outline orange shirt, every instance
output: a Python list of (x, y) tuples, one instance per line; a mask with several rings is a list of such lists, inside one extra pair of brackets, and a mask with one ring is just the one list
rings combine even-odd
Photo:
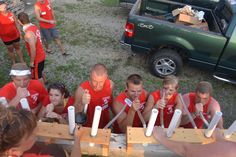
[(79, 86), (85, 90), (86, 88), (91, 96), (91, 99), (89, 105), (88, 103), (87, 116), (87, 120), (84, 126), (89, 127), (93, 126), (92, 125), (95, 108), (96, 106), (100, 106), (102, 107), (102, 111), (99, 126), (99, 128), (103, 128), (108, 123), (110, 119), (109, 108), (111, 107), (112, 101), (112, 96), (111, 81), (108, 79), (107, 79), (104, 84), (103, 89), (99, 91), (94, 91), (89, 81), (85, 81)]
[[(30, 95), (27, 97), (26, 97), (28, 101), (30, 108), (33, 109), (37, 107), (39, 103), (42, 103), (44, 105), (48, 104), (49, 102), (47, 98), (48, 94), (46, 89), (44, 87), (40, 81), (36, 80), (30, 80), (28, 85), (27, 90), (28, 90)], [(5, 97), (8, 101), (8, 102), (12, 100), (16, 95), (17, 90), (13, 82), (10, 82), (1, 88), (0, 93), (0, 97)], [(21, 107), (20, 102), (18, 105), (19, 109)]]
[[(167, 128), (168, 128), (168, 127), (173, 116), (176, 104), (175, 101), (176, 103), (176, 98), (178, 95), (178, 93), (174, 93), (172, 97), (170, 98), (166, 104), (165, 108), (163, 110), (164, 115), (163, 113), (164, 118), (163, 116), (164, 122), (164, 127)], [(160, 89), (155, 91), (150, 94), (153, 96), (154, 100), (154, 104), (156, 104), (157, 101), (161, 99)], [(159, 112), (155, 125), (159, 126), (161, 125), (160, 120), (160, 108), (159, 110), (158, 108)]]
[[(32, 25), (30, 25), (26, 28), (25, 33), (29, 32), (29, 31), (33, 32), (37, 39), (36, 43), (35, 47), (36, 45), (36, 54), (34, 62), (36, 64), (41, 62), (44, 61), (46, 56), (43, 48), (41, 37), (39, 29), (34, 25), (30, 24)], [(31, 56), (31, 52), (30, 47), (28, 42), (24, 42), (26, 43), (26, 47), (28, 51), (29, 56)]]
[(1, 13), (0, 14), (0, 38), (4, 41), (2, 42), (6, 42), (14, 40), (20, 37), (20, 34), (16, 26), (13, 13), (9, 12), (8, 12), (6, 16)]
[[(52, 11), (52, 7), (49, 2), (50, 1), (46, 0), (45, 1), (44, 3), (36, 2), (36, 4), (34, 4), (40, 8), (40, 17), (47, 20), (54, 20), (53, 17)], [(43, 28), (47, 29), (55, 27), (55, 24), (46, 23), (46, 22), (39, 21), (39, 24), (41, 28)]]
[[(128, 115), (128, 112), (131, 106), (131, 104), (127, 104), (127, 102), (125, 100), (128, 98), (126, 94), (126, 91), (121, 93), (116, 97), (115, 101), (119, 102), (124, 105), (126, 105), (125, 113), (126, 112)], [(139, 95), (140, 107), (139, 111), (140, 109), (141, 113), (144, 109), (146, 103), (147, 97), (145, 93), (145, 90), (142, 90), (142, 92), (140, 96)], [(131, 126), (136, 127), (141, 127), (142, 125), (141, 121), (136, 111), (135, 116), (133, 120), (133, 125)], [(117, 121), (115, 121), (114, 125), (114, 129), (115, 133), (122, 133), (122, 132), (119, 126)]]

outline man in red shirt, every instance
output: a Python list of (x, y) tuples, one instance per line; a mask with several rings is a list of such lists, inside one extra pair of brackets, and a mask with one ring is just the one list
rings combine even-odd
[[(155, 125), (159, 125), (158, 126), (162, 125), (162, 127), (168, 128), (171, 120), (173, 116), (175, 109), (179, 109), (182, 111), (183, 106), (180, 100), (180, 98), (177, 92), (178, 86), (178, 78), (172, 75), (168, 76), (163, 79), (163, 86), (161, 90), (157, 90), (151, 93), (149, 97), (147, 102), (146, 107), (143, 114), (146, 121), (148, 121), (151, 114), (151, 112), (152, 108), (156, 108), (160, 111), (159, 112)], [(163, 113), (163, 114), (161, 113), (162, 111)]]
[(87, 115), (87, 120), (84, 126), (89, 127), (93, 126), (92, 125), (93, 118), (96, 105), (97, 106), (101, 106), (102, 108), (102, 112), (99, 125), (99, 128), (103, 128), (109, 121), (110, 119), (109, 108), (111, 107), (112, 101), (112, 93), (114, 85), (113, 81), (108, 78), (107, 68), (102, 64), (98, 63), (93, 66), (90, 72), (90, 80), (88, 80), (82, 83), (77, 89), (75, 95), (75, 105), (76, 113), (80, 112), (84, 112), (84, 108), (88, 105), (87, 111), (85, 111)]
[(17, 54), (18, 54), (20, 61), (20, 62), (24, 63), (23, 55), (20, 48), (20, 38), (21, 34), (19, 26), (15, 17), (14, 14), (8, 11), (7, 10), (7, 6), (4, 0), (0, 0), (0, 37), (4, 44), (6, 45), (8, 52), (9, 55), (13, 64), (17, 63), (16, 62), (15, 58), (14, 49), (15, 49)]
[(34, 79), (38, 79), (43, 83), (44, 83), (43, 78), (44, 63), (46, 55), (45, 54), (42, 44), (42, 42), (39, 29), (34, 25), (31, 23), (27, 14), (22, 12), (18, 16), (19, 21), (22, 26), (23, 26), (23, 30), (25, 33), (24, 37), (29, 56), (30, 56), (30, 66), (32, 70), (32, 78)]
[(52, 8), (52, 4), (51, 6), (50, 0), (37, 0), (34, 6), (36, 17), (39, 22), (40, 28), (41, 33), (45, 42), (46, 52), (51, 53), (52, 53), (52, 50), (49, 49), (49, 42), (52, 37), (61, 50), (62, 55), (66, 56), (69, 53), (66, 53), (59, 37), (59, 34), (57, 29), (56, 28), (56, 21), (53, 9)]
[(0, 98), (4, 98), (6, 101), (5, 106), (14, 106), (20, 108), (22, 108), (20, 101), (22, 98), (26, 98), (28, 102), (30, 108), (33, 113), (37, 114), (40, 109), (42, 105), (45, 105), (49, 103), (48, 96), (48, 94), (42, 83), (38, 80), (34, 80), (30, 79), (31, 72), (30, 71), (26, 64), (21, 63), (17, 63), (12, 66), (10, 73), (10, 75), (13, 81), (3, 86), (0, 90)]
[[(196, 124), (197, 128), (202, 128), (204, 124), (203, 120), (200, 118), (200, 114), (202, 114), (206, 120), (212, 119), (216, 111), (221, 111), (219, 103), (211, 96), (212, 94), (212, 86), (209, 82), (203, 81), (201, 81), (197, 86), (195, 92), (185, 94), (184, 96), (183, 94), (183, 99)], [(193, 127), (189, 121), (189, 119), (185, 113), (183, 113), (181, 124), (184, 128), (193, 128)], [(223, 127), (223, 119), (221, 118), (217, 126), (217, 127), (222, 129)]]
[(126, 131), (126, 127), (129, 126), (138, 127), (142, 126), (142, 124), (137, 112), (141, 112), (144, 110), (146, 101), (148, 96), (148, 92), (147, 91), (143, 89), (143, 82), (141, 76), (137, 74), (132, 74), (127, 78), (126, 85), (126, 90), (118, 95), (115, 100), (112, 106), (112, 109), (115, 115), (119, 114), (123, 107), (126, 106), (124, 112), (120, 114), (120, 115), (114, 125), (115, 134), (116, 133), (125, 133)]

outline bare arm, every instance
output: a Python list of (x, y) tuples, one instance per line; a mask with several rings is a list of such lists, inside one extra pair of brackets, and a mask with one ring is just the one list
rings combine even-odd
[(181, 156), (185, 156), (185, 153), (187, 149), (187, 146), (185, 142), (178, 142), (172, 141), (167, 138), (166, 134), (162, 128), (156, 126), (153, 131), (153, 134), (156, 140), (158, 141), (167, 148), (172, 151)]
[(36, 36), (31, 32), (27, 32), (25, 35), (25, 41), (28, 42), (30, 49), (30, 55), (31, 53), (30, 58), (30, 66), (34, 66), (34, 64), (36, 53)]
[(48, 0), (49, 4), (50, 5), (53, 18), (54, 21), (56, 21), (56, 20), (53, 8), (50, 0)]
[(56, 22), (53, 20), (47, 20), (43, 18), (40, 17), (40, 8), (39, 7), (35, 5), (34, 8), (34, 10), (37, 20), (43, 22), (54, 24)]
[(74, 105), (76, 114), (78, 112), (82, 112), (84, 108), (84, 105), (86, 104), (82, 104), (82, 96), (84, 92), (84, 89), (83, 88), (79, 86), (76, 91), (75, 94), (75, 104)]
[[(178, 109), (182, 111), (183, 114), (183, 105), (180, 99), (180, 98), (179, 94), (176, 98), (176, 103), (175, 101), (176, 105), (175, 109)], [(182, 113), (180, 119), (178, 122), (177, 127), (180, 125), (181, 121)]]
[(230, 157), (234, 157), (236, 152), (236, 144), (235, 142), (225, 141), (226, 140), (222, 141), (215, 142), (208, 144), (204, 145), (198, 144), (193, 144), (185, 142), (178, 142), (170, 140), (166, 137), (166, 135), (163, 129), (159, 127), (155, 127), (153, 132), (154, 136), (159, 142), (170, 150), (174, 152), (179, 155), (187, 157), (197, 157), (201, 156), (214, 157), (223, 157), (221, 156)]
[(73, 147), (71, 152), (70, 157), (81, 157), (81, 150), (80, 143), (80, 139), (82, 135), (81, 129), (77, 129), (79, 128), (77, 126), (75, 130), (75, 136), (74, 134), (75, 138), (75, 139)]
[[(190, 121), (188, 116), (185, 110), (183, 108), (183, 112), (181, 120), (181, 125), (184, 125), (189, 123)], [(186, 105), (187, 109), (188, 107), (190, 102), (189, 98), (189, 94), (187, 93), (188, 94), (184, 94), (182, 97), (185, 104), (182, 105)], [(195, 118), (197, 117), (193, 114), (191, 114), (194, 120)]]
[[(133, 110), (132, 107), (131, 107), (128, 112), (128, 114), (125, 112), (124, 112), (118, 117), (117, 121), (119, 126), (122, 131), (122, 132), (126, 132), (126, 131), (127, 126), (132, 126), (133, 122), (133, 121), (135, 114), (136, 111)], [(117, 101), (116, 100), (113, 104), (113, 108), (112, 106), (114, 114), (117, 115), (122, 109), (124, 105)]]
[(143, 116), (145, 121), (148, 122), (151, 114), (151, 111), (153, 107), (155, 102), (154, 103), (154, 99), (152, 95), (149, 96), (147, 101), (143, 112)]

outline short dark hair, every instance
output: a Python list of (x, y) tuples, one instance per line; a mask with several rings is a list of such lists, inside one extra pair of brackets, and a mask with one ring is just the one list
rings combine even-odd
[(196, 88), (195, 92), (198, 93), (196, 92), (201, 93), (210, 93), (208, 94), (212, 95), (212, 86), (210, 82), (204, 81), (200, 81), (202, 82), (199, 82), (197, 86), (196, 87)]
[(127, 88), (129, 83), (134, 83), (132, 84), (138, 85), (142, 84), (142, 77), (140, 75), (136, 74), (133, 74), (129, 75), (126, 82), (126, 84)]
[(18, 14), (18, 18), (22, 24), (26, 24), (30, 23), (30, 21), (29, 17), (27, 13), (22, 12)]
[(53, 83), (49, 85), (48, 90), (48, 94), (52, 88), (53, 89), (59, 90), (62, 95), (64, 94), (64, 97), (67, 98), (71, 95), (70, 94), (69, 92), (63, 83), (62, 83), (56, 82), (58, 83)]

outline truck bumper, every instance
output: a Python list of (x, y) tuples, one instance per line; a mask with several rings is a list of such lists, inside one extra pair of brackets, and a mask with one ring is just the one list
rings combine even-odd
[(133, 54), (132, 50), (131, 49), (131, 45), (126, 43), (125, 44), (124, 38), (125, 38), (123, 34), (120, 41), (121, 47), (121, 48)]

